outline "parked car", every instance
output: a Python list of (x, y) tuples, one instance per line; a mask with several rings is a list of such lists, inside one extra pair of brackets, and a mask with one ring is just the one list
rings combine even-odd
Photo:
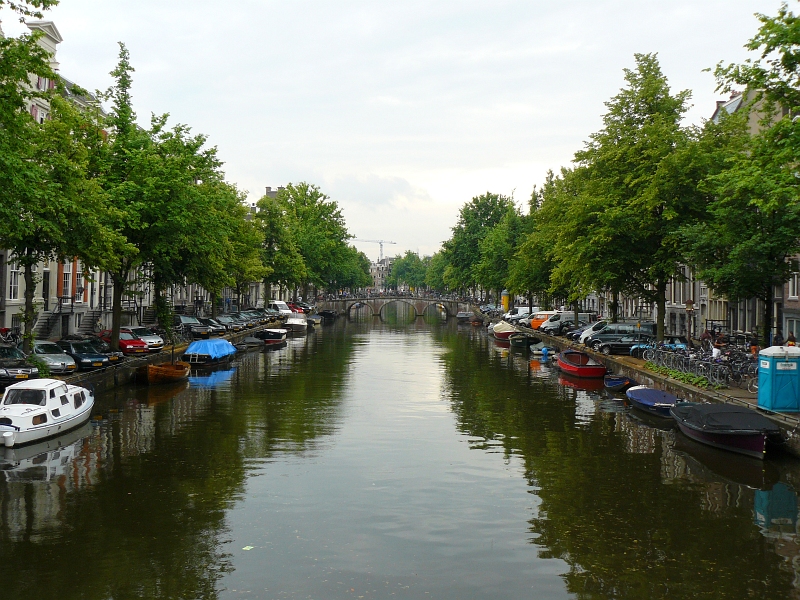
[(597, 333), (603, 329), (609, 322), (605, 320), (601, 320), (592, 324), (583, 331), (577, 340), (580, 343), (585, 343), (588, 338), (595, 333)]
[(133, 327), (121, 328), (120, 332), (129, 332), (146, 343), (150, 352), (158, 352), (164, 348), (164, 341), (162, 337), (158, 335), (148, 328), (143, 326), (131, 326)]
[(52, 374), (64, 374), (76, 371), (77, 367), (75, 360), (70, 356), (60, 347), (56, 343), (45, 340), (33, 340), (32, 355), (37, 359), (41, 360), (45, 363)]
[(90, 370), (108, 367), (111, 363), (107, 355), (99, 353), (88, 340), (73, 340), (63, 339), (55, 343), (73, 358), (79, 370)]
[(34, 379), (39, 377), (39, 372), (38, 368), (28, 363), (25, 354), (12, 345), (6, 344), (0, 344), (0, 387), (4, 387), (17, 382), (30, 379)]
[(90, 335), (82, 339), (87, 342), (88, 342), (95, 351), (108, 357), (109, 362), (112, 366), (118, 364), (124, 360), (124, 353), (121, 351), (113, 351), (109, 343), (99, 337), (94, 335)]
[(244, 330), (246, 328), (244, 323), (234, 318), (229, 315), (219, 315), (216, 320), (221, 324), (224, 325), (229, 332), (236, 332)]
[[(119, 350), (125, 355), (143, 355), (149, 353), (149, 348), (147, 343), (136, 337), (133, 333), (120, 329), (119, 338)], [(100, 339), (107, 343), (111, 343), (112, 330), (104, 330), (99, 335)]]
[(196, 317), (185, 315), (174, 315), (173, 320), (173, 326), (175, 330), (184, 333), (190, 334), (193, 339), (201, 338), (206, 339), (210, 337), (211, 333), (211, 328), (206, 325), (203, 325)]
[(198, 319), (202, 324), (207, 326), (211, 328), (212, 335), (224, 335), (227, 331), (227, 327), (223, 324), (214, 319), (206, 317), (198, 317)]
[(295, 301), (294, 304), (300, 308), (307, 314), (309, 314), (313, 311), (314, 307), (305, 302), (301, 301)]
[(635, 346), (649, 343), (653, 340), (653, 336), (646, 334), (624, 334), (614, 338), (601, 342), (597, 350), (606, 355), (613, 354), (630, 354), (631, 349)]
[(656, 334), (655, 327), (655, 323), (649, 322), (642, 323), (638, 322), (635, 323), (608, 323), (605, 327), (589, 336), (583, 343), (596, 351), (602, 343), (623, 335), (631, 335), (639, 333), (647, 334), (652, 336)]
[(585, 324), (569, 332), (564, 336), (568, 339), (572, 341), (578, 341), (582, 333), (589, 329), (594, 324)]

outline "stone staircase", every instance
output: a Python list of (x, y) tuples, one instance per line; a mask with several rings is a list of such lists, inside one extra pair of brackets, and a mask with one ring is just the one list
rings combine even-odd
[(94, 326), (97, 321), (102, 315), (102, 310), (96, 310), (94, 311), (89, 311), (83, 314), (81, 321), (81, 325), (76, 333), (83, 334), (91, 334), (95, 333)]

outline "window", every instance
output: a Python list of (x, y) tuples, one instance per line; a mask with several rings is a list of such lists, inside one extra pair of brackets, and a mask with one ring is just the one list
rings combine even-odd
[(47, 418), (46, 414), (39, 414), (41, 415), (37, 415), (32, 418), (32, 424), (34, 425), (38, 425), (43, 424), (47, 422)]
[(63, 282), (62, 297), (67, 297), (71, 296), (72, 264), (70, 263), (65, 263), (63, 267)]
[(789, 280), (789, 290), (788, 294), (789, 298), (796, 299), (798, 298), (798, 293), (800, 290), (800, 273), (792, 273), (792, 274)]
[(18, 263), (10, 263), (9, 280), (9, 299), (14, 300), (19, 299), (19, 287), (20, 271)]
[(55, 418), (61, 417), (60, 416), (60, 409), (53, 409), (51, 412), (52, 416)]

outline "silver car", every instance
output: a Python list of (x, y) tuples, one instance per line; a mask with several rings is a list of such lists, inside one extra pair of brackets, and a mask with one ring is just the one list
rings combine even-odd
[(46, 363), (51, 373), (71, 373), (77, 371), (77, 366), (73, 358), (66, 353), (63, 349), (53, 342), (42, 340), (33, 340), (32, 355)]
[(146, 327), (140, 326), (134, 326), (130, 327), (121, 328), (121, 331), (125, 331), (130, 333), (147, 344), (149, 352), (158, 352), (164, 348), (164, 340), (159, 336)]

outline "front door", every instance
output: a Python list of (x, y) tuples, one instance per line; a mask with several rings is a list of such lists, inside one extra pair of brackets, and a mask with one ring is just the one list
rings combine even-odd
[(50, 289), (50, 271), (48, 270), (43, 271), (42, 283), (42, 287), (43, 311), (49, 311)]

